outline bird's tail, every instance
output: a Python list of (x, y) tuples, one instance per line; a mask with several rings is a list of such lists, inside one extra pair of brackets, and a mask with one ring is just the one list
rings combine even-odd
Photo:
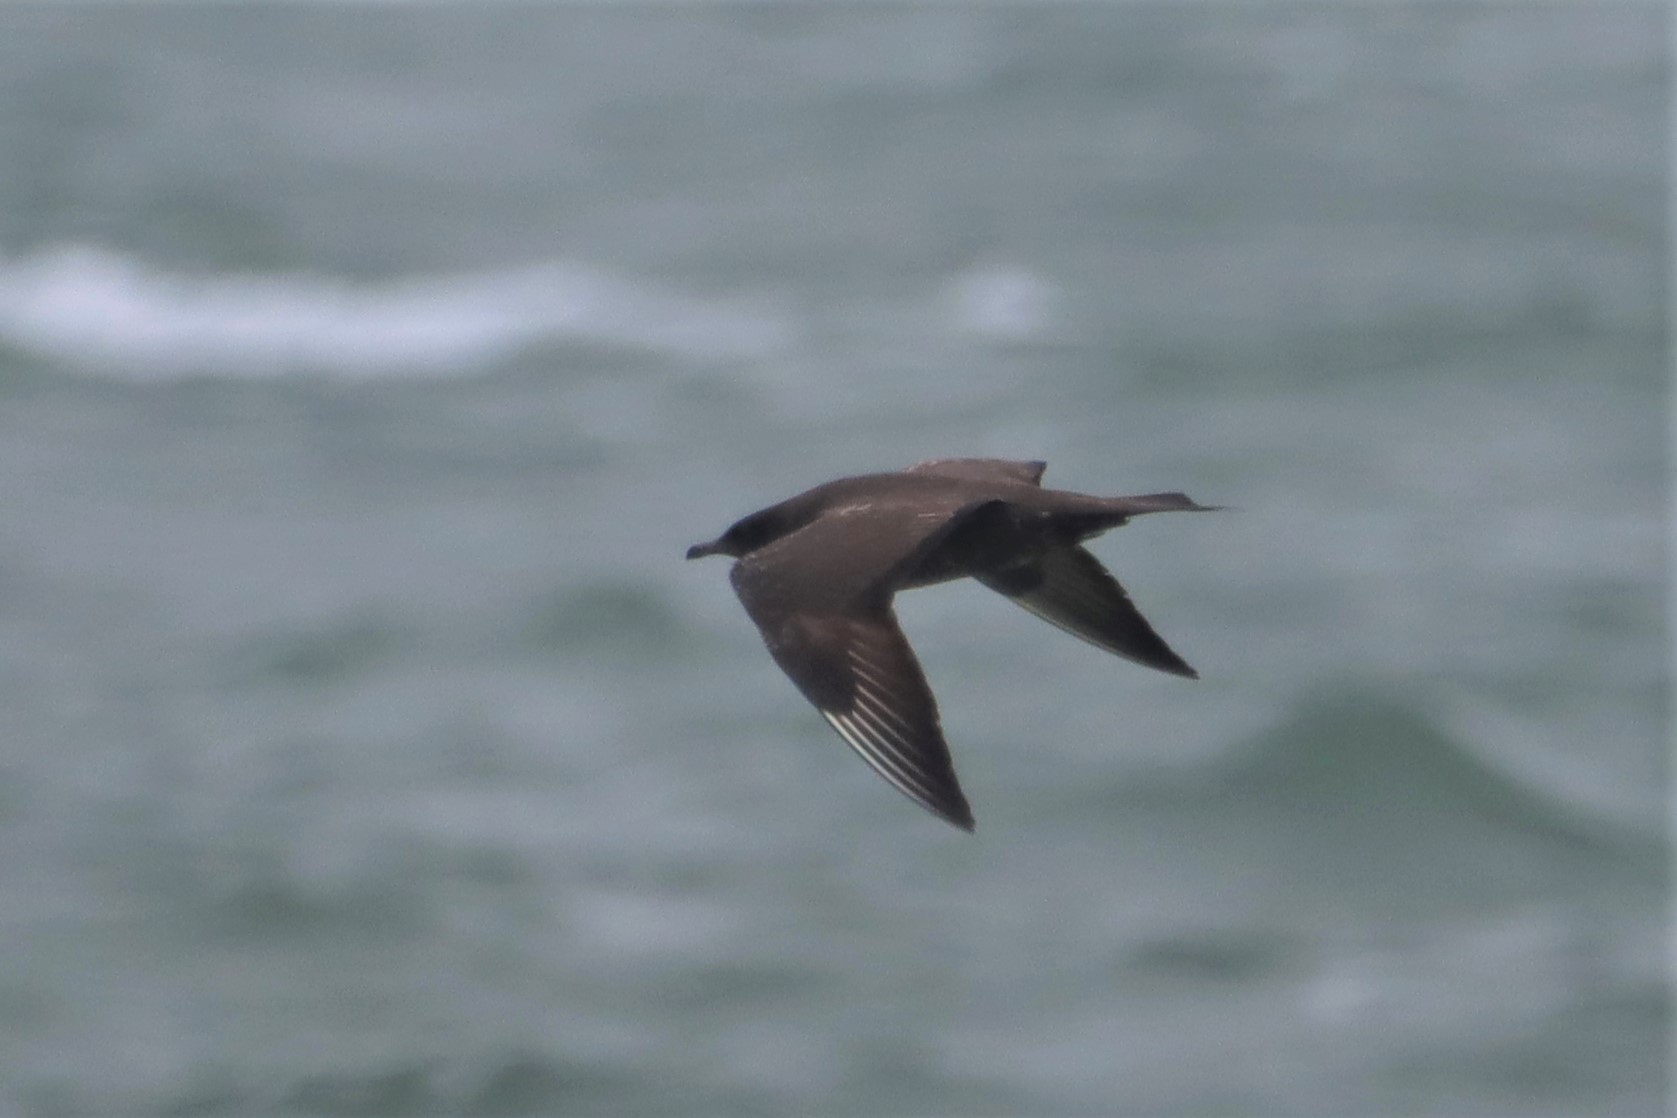
[(1227, 506), (1207, 506), (1198, 504), (1182, 492), (1167, 492), (1126, 497), (1110, 498), (1104, 504), (1113, 511), (1129, 516), (1165, 511), (1221, 511)]

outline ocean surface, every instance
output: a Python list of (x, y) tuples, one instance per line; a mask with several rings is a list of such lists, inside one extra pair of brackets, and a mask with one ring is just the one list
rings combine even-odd
[[(1672, 14), (1661, 3), (864, 5), (770, 3), (556, 7), (4, 5), (0, 31), (0, 1114), (31, 1116), (406, 1115), (1661, 1115), (1670, 1100)], [(1110, 495), (1179, 489), (1234, 512), (1140, 520), (1092, 545), (1202, 680), (1153, 674), (1082, 645), (972, 583), (920, 590), (899, 600), (979, 821), (970, 837), (918, 810), (854, 758), (774, 666), (728, 586), (726, 563), (681, 558), (741, 515), (826, 479), (959, 454), (1048, 459), (1048, 484)]]

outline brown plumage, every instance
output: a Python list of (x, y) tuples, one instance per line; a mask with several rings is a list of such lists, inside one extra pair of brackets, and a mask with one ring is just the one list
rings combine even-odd
[(776, 662), (853, 749), (890, 783), (940, 817), (970, 832), (975, 824), (941, 732), (935, 699), (891, 609), (897, 591), (970, 576), (1081, 639), (1137, 663), (1194, 679), (1198, 674), (1157, 635), (1119, 584), (1080, 543), (1145, 512), (1206, 509), (1179, 492), (1110, 499), (1040, 487), (1045, 463), (981, 459), (946, 459), (920, 463), (903, 471), (834, 480), (743, 518), (715, 540), (689, 548), (688, 559), (714, 554), (735, 556), (730, 580)]

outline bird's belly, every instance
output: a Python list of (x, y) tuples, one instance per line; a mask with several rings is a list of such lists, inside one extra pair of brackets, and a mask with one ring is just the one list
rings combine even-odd
[(919, 566), (898, 584), (900, 589), (911, 589), (970, 577), (985, 570), (996, 569), (992, 564), (978, 564), (943, 555), (933, 555), (924, 560)]
[(1046, 551), (1078, 542), (1079, 536), (1052, 519), (1021, 510), (1009, 509), (1006, 514), (994, 516), (969, 531), (957, 529), (925, 556), (898, 584), (902, 590), (998, 571), (1033, 562)]

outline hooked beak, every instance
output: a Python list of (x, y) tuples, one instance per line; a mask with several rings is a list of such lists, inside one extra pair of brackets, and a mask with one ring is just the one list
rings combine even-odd
[(719, 549), (715, 540), (707, 543), (695, 544), (687, 550), (686, 559), (691, 560), (718, 553)]

